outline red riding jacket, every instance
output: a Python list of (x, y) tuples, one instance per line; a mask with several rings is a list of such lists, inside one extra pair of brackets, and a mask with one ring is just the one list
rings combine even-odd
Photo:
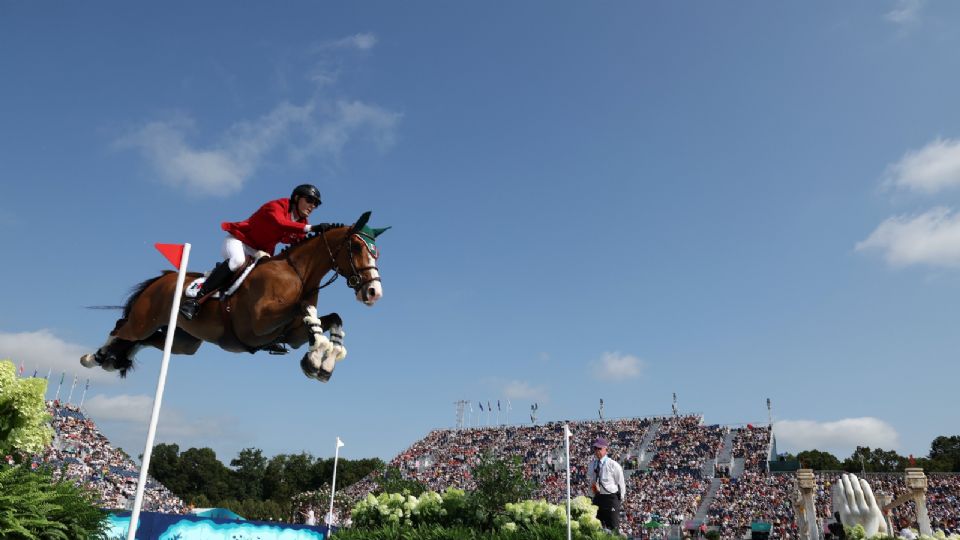
[(261, 250), (273, 255), (277, 243), (291, 244), (301, 240), (306, 236), (305, 227), (308, 223), (306, 217), (296, 221), (291, 220), (290, 211), (290, 199), (283, 198), (268, 202), (262, 206), (245, 221), (237, 222), (225, 222), (221, 224), (222, 229), (245, 244), (255, 249)]

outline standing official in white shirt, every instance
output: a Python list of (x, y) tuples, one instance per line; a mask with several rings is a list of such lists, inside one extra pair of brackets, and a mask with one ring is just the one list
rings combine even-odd
[(619, 517), (622, 501), (626, 493), (625, 481), (622, 468), (619, 463), (607, 456), (608, 442), (600, 436), (593, 444), (594, 458), (590, 463), (587, 473), (587, 478), (593, 494), (593, 503), (599, 508), (597, 516), (605, 528), (615, 534), (619, 534)]

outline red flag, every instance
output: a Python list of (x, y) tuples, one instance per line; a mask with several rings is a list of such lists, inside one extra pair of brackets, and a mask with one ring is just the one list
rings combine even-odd
[(158, 251), (179, 270), (184, 248), (184, 244), (169, 244), (155, 243), (155, 246)]

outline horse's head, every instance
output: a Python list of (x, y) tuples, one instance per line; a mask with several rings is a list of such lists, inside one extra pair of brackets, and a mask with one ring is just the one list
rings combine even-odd
[(351, 226), (346, 236), (345, 243), (335, 254), (336, 271), (347, 279), (347, 284), (355, 291), (357, 300), (369, 306), (374, 305), (382, 296), (383, 292), (377, 262), (379, 252), (376, 243), (376, 238), (390, 227), (376, 229), (367, 225), (371, 212), (364, 213), (356, 223)]

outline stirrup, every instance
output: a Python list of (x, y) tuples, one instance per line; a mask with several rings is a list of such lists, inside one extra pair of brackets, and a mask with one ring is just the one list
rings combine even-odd
[(179, 311), (182, 316), (188, 320), (192, 320), (197, 314), (201, 306), (197, 300), (191, 298), (184, 301), (179, 307)]
[(289, 350), (285, 344), (278, 342), (273, 343), (262, 346), (259, 350), (268, 352), (269, 354), (276, 355), (283, 355), (288, 354)]

